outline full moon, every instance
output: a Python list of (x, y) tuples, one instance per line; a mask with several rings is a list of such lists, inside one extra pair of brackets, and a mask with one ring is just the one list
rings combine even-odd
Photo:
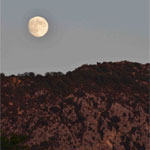
[(38, 16), (31, 18), (29, 21), (28, 25), (29, 31), (33, 36), (38, 37), (43, 37), (48, 31), (48, 23), (45, 18)]

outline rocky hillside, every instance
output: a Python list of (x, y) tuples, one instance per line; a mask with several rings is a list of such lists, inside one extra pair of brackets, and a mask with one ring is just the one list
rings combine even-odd
[(71, 72), (66, 73), (65, 75), (61, 73), (48, 73), (44, 76), (38, 75), (31, 73), (15, 76), (6, 76), (1, 73), (1, 129), (9, 136), (10, 133), (22, 134), (26, 134), (28, 137), (25, 144), (29, 145), (31, 150), (149, 150), (149, 87), (149, 74), (150, 64), (142, 64), (124, 61), (113, 63), (111, 62), (97, 63), (97, 65), (84, 65)]

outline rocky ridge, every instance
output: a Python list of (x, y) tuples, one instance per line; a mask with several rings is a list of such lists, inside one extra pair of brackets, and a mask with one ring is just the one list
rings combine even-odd
[(37, 75), (36, 76), (32, 73), (28, 74), (29, 75), (7, 76), (1, 75), (1, 129), (6, 132), (9, 137), (10, 132), (27, 134), (28, 138), (25, 144), (29, 145), (31, 150), (92, 150), (149, 150), (149, 74), (150, 64), (143, 64), (124, 61), (114, 63), (111, 62), (97, 63), (97, 65), (84, 65), (71, 72), (66, 73), (65, 75), (60, 73), (50, 74), (50, 73), (45, 76)]

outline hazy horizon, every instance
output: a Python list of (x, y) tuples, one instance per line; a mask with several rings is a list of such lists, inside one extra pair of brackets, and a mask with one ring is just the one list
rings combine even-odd
[[(142, 64), (149, 63), (149, 0), (128, 0), (124, 1), (116, 0), (112, 1), (108, 0), (78, 0), (74, 1), (66, 0), (62, 1), (52, 0), (47, 0), (43, 1), (39, 0), (22, 0), (24, 1), (16, 0), (11, 1), (9, 0), (2, 0), (1, 3), (1, 71), (7, 75), (16, 74), (27, 72), (33, 72), (37, 74), (44, 74), (47, 72), (61, 72), (66, 73), (67, 71), (71, 71), (84, 64), (95, 64), (98, 62), (117, 62), (126, 60), (126, 61), (142, 63)], [(46, 18), (49, 24), (49, 32), (43, 38), (34, 38), (28, 31), (28, 22), (30, 18), (35, 16), (41, 16)]]

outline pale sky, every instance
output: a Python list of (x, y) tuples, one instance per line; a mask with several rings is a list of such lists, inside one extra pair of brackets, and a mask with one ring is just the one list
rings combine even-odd
[[(64, 72), (71, 71), (83, 64), (94, 64), (105, 61), (112, 62), (125, 60), (134, 62), (147, 63), (149, 62), (149, 0), (1, 0), (1, 72), (3, 72), (7, 75), (28, 72), (33, 72), (41, 74), (48, 72), (59, 71)], [(49, 32), (43, 38), (34, 38), (28, 31), (28, 22), (30, 18), (35, 16), (41, 16), (46, 18), (49, 24)]]

